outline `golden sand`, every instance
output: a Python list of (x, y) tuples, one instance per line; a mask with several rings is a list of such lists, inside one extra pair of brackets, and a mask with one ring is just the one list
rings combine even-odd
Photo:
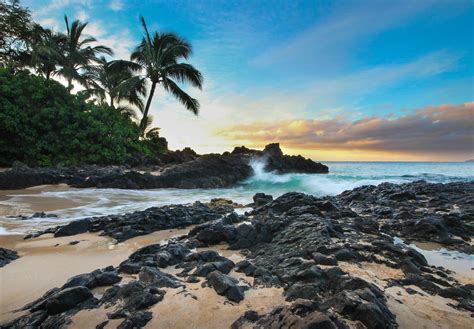
[[(191, 228), (160, 231), (147, 235), (134, 238), (123, 243), (115, 244), (113, 238), (103, 237), (90, 233), (81, 234), (69, 237), (54, 238), (51, 234), (28, 240), (23, 240), (21, 236), (16, 235), (0, 236), (0, 246), (18, 251), (21, 257), (4, 267), (0, 269), (0, 324), (15, 317), (18, 315), (11, 312), (38, 298), (51, 288), (61, 286), (71, 277), (75, 275), (88, 272), (111, 265), (117, 266), (136, 250), (150, 244), (163, 242), (172, 237), (187, 234)], [(68, 243), (77, 239), (80, 244), (72, 245)]]
[(373, 283), (383, 290), (387, 298), (387, 303), (389, 308), (396, 316), (397, 322), (401, 329), (407, 329), (418, 328), (422, 329), (443, 328), (456, 328), (463, 329), (472, 328), (472, 319), (469, 312), (455, 309), (447, 304), (455, 304), (458, 302), (437, 295), (433, 296), (426, 293), (416, 286), (408, 286), (423, 295), (416, 294), (412, 295), (408, 294), (404, 288), (395, 286), (387, 288), (387, 283), (391, 278), (400, 279), (404, 277), (403, 272), (398, 269), (394, 269), (382, 264), (371, 263), (363, 262), (359, 264), (355, 264), (343, 262), (339, 262), (339, 266), (346, 272), (352, 275)]
[(401, 329), (409, 329), (413, 328), (426, 329), (444, 329), (448, 328), (465, 329), (472, 329), (472, 319), (469, 312), (455, 309), (447, 304), (456, 304), (456, 301), (438, 296), (433, 296), (424, 292), (416, 286), (409, 287), (420, 292), (424, 295), (423, 296), (418, 294), (410, 295), (402, 287), (392, 287), (385, 290), (387, 298), (389, 309), (396, 315), (397, 321)]

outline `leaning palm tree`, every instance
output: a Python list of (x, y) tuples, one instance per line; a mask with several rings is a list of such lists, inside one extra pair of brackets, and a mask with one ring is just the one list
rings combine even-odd
[(145, 20), (141, 16), (141, 21), (145, 34), (141, 42), (135, 49), (131, 55), (131, 61), (115, 61), (114, 66), (119, 70), (127, 67), (135, 71), (138, 75), (130, 80), (129, 85), (132, 87), (136, 84), (140, 85), (144, 81), (151, 85), (150, 89), (140, 124), (141, 131), (144, 132), (150, 107), (157, 85), (159, 85), (176, 97), (186, 108), (196, 114), (199, 112), (199, 103), (197, 99), (193, 98), (180, 88), (179, 83), (189, 83), (193, 86), (201, 89), (203, 81), (202, 75), (198, 70), (188, 63), (180, 62), (183, 59), (188, 59), (192, 52), (192, 48), (189, 43), (174, 33), (163, 33), (155, 32), (152, 37), (148, 30)]
[(58, 73), (62, 75), (66, 79), (68, 84), (67, 88), (70, 92), (73, 87), (73, 81), (76, 81), (83, 85), (87, 85), (87, 81), (82, 75), (90, 66), (90, 65), (98, 60), (97, 56), (101, 54), (113, 55), (113, 51), (108, 47), (101, 45), (92, 46), (91, 44), (97, 41), (94, 37), (89, 36), (83, 37), (83, 32), (88, 23), (82, 23), (78, 20), (75, 20), (70, 26), (67, 15), (65, 16), (65, 20), (67, 32), (65, 42), (61, 54), (59, 62), (60, 68)]
[(103, 56), (97, 59), (97, 64), (89, 66), (83, 76), (86, 80), (88, 94), (97, 98), (100, 103), (108, 103), (112, 107), (122, 110), (128, 113), (133, 113), (133, 109), (123, 103), (134, 106), (141, 112), (143, 112), (143, 98), (146, 93), (146, 87), (144, 82), (140, 84), (136, 83), (130, 86), (133, 76), (133, 72), (127, 69), (117, 70), (113, 69), (112, 62), (108, 62)]

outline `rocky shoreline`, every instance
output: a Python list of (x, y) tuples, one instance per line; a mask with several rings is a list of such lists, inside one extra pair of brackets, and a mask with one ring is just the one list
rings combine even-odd
[(67, 184), (74, 187), (83, 188), (93, 187), (104, 188), (137, 189), (170, 188), (183, 188), (187, 189), (200, 188), (220, 188), (234, 185), (250, 177), (254, 173), (250, 164), (252, 159), (265, 161), (265, 170), (280, 173), (300, 173), (323, 174), (330, 172), (328, 167), (301, 156), (284, 155), (278, 143), (266, 145), (263, 151), (253, 150), (243, 147), (236, 147), (231, 153), (198, 155), (191, 150), (181, 151), (163, 155), (162, 158), (145, 166), (111, 167), (100, 167), (94, 166), (74, 167), (32, 168), (20, 163), (16, 163), (11, 170), (0, 172), (0, 189), (18, 189), (47, 184)]
[[(456, 326), (467, 329), (474, 314), (474, 283), (461, 281), (451, 270), (430, 264), (422, 254), (408, 245), (409, 241), (432, 242), (470, 255), (474, 254), (472, 239), (474, 235), (474, 182), (466, 183), (432, 184), (420, 181), (399, 185), (385, 183), (377, 186), (367, 186), (344, 192), (338, 196), (318, 198), (301, 193), (287, 193), (275, 199), (262, 194), (256, 195), (253, 210), (240, 215), (235, 213), (232, 202), (196, 203), (191, 205), (156, 207), (126, 215), (89, 218), (30, 235), (30, 240), (48, 232), (57, 237), (95, 231), (120, 241), (166, 229), (195, 225), (187, 234), (160, 244), (151, 244), (136, 251), (119, 265), (106, 267), (72, 277), (62, 285), (49, 291), (42, 297), (24, 306), (21, 315), (11, 322), (3, 324), (1, 328), (48, 327), (65, 327), (72, 324), (81, 313), (100, 310), (104, 313), (102, 321), (90, 325), (103, 328), (112, 323), (119, 328), (141, 328), (163, 315), (154, 312), (156, 306), (166, 302), (176, 291), (199, 303), (206, 303), (197, 297), (200, 290), (211, 289), (233, 307), (246, 303), (248, 296), (259, 289), (274, 288), (282, 289), (285, 301), (264, 313), (253, 309), (235, 315), (231, 328), (399, 328), (408, 310), (415, 321), (428, 321), (419, 314), (422, 301), (431, 306), (437, 302), (458, 315)], [(242, 258), (237, 261), (226, 257), (216, 249), (224, 247), (239, 252)], [(402, 239), (407, 243), (397, 243), (397, 239)], [(420, 303), (415, 308), (412, 299)]]

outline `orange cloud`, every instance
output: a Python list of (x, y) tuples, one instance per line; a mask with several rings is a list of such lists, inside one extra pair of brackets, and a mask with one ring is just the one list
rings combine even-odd
[(444, 105), (416, 110), (410, 114), (395, 118), (373, 117), (368, 117), (355, 121), (349, 121), (340, 117), (328, 120), (308, 120), (304, 119), (263, 122), (228, 127), (219, 130), (218, 134), (228, 140), (240, 141), (255, 147), (261, 147), (269, 142), (278, 141), (291, 153), (301, 152), (310, 156), (329, 159), (352, 159), (355, 154), (359, 159), (400, 160), (463, 160), (474, 157), (474, 102), (457, 105)]

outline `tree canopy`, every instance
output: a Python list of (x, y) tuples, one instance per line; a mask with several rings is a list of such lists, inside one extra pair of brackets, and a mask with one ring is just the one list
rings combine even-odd
[[(152, 118), (149, 112), (156, 86), (161, 86), (193, 113), (197, 114), (200, 106), (198, 100), (189, 95), (181, 86), (186, 83), (201, 90), (203, 81), (202, 74), (186, 60), (192, 55), (192, 45), (174, 32), (150, 32), (142, 16), (141, 21), (145, 35), (130, 55), (130, 60), (112, 60), (113, 51), (85, 32), (88, 23), (77, 20), (72, 22), (64, 15), (64, 32), (43, 27), (33, 21), (29, 10), (21, 6), (18, 0), (0, 0), (0, 150), (1, 154), (0, 165), (9, 165), (13, 160), (33, 161), (46, 166), (55, 162), (67, 164), (90, 163), (120, 163), (133, 154), (147, 154), (167, 151), (167, 141), (159, 135), (159, 128), (151, 127)], [(54, 80), (61, 76), (66, 82), (66, 87)]]

